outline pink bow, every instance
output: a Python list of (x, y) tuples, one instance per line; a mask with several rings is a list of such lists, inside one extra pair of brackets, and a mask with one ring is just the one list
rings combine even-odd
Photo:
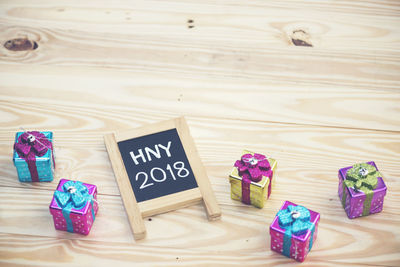
[(37, 131), (30, 132), (26, 132), (19, 136), (17, 143), (15, 143), (14, 147), (20, 157), (29, 160), (33, 157), (37, 156), (41, 157), (47, 152), (48, 148), (51, 148), (51, 142), (47, 139), (45, 135)]
[(263, 176), (270, 177), (270, 182), (268, 188), (268, 198), (271, 193), (271, 185), (273, 173), (269, 162), (265, 156), (260, 154), (254, 153), (254, 155), (250, 154), (246, 154), (242, 155), (241, 160), (237, 160), (234, 165), (234, 166), (238, 168), (239, 175), (243, 179), (241, 180), (242, 186), (242, 196), (241, 198), (243, 203), (247, 204), (251, 204), (250, 191), (250, 185), (252, 181), (257, 182), (261, 181)]
[(250, 154), (246, 154), (242, 155), (241, 160), (237, 160), (234, 166), (238, 168), (239, 174), (242, 178), (247, 178), (254, 182), (258, 182), (261, 181), (263, 176), (270, 177), (272, 176), (272, 172), (271, 167), (269, 162), (265, 156), (261, 154), (254, 153), (254, 155)]

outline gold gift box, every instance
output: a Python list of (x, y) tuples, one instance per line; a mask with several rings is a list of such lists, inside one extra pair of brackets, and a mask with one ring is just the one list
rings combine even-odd
[[(263, 176), (261, 181), (257, 182), (253, 182), (253, 180), (250, 184), (250, 201), (252, 205), (259, 208), (263, 208), (265, 200), (267, 199), (268, 189), (270, 182), (271, 181), (269, 177)], [(231, 174), (230, 173), (229, 179), (231, 186), (231, 199), (236, 200), (242, 201), (242, 179), (239, 174), (237, 167), (233, 167)], [(272, 172), (274, 177), (277, 164), (277, 160), (267, 157), (270, 164)], [(245, 149), (241, 155), (249, 154), (254, 155), (254, 153), (246, 150)], [(272, 179), (272, 185), (273, 185), (276, 179)]]

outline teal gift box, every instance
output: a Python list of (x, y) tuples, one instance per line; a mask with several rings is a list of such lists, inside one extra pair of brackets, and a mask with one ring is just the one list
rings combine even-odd
[(54, 160), (53, 137), (53, 133), (48, 131), (28, 131), (26, 132), (17, 132), (16, 135), (14, 144), (13, 161), (18, 173), (19, 180), (22, 182), (48, 182), (53, 181), (55, 164)]

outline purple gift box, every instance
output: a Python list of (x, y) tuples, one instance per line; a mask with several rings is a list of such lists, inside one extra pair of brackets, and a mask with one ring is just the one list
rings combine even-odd
[[(338, 175), (339, 180), (338, 193), (343, 206), (348, 217), (351, 219), (358, 217), (364, 216), (375, 213), (381, 212), (383, 208), (383, 204), (387, 189), (382, 177), (377, 177), (377, 184), (376, 188), (372, 190), (374, 194), (370, 203), (366, 203), (366, 194), (361, 191), (357, 191), (350, 187), (345, 186), (343, 182), (346, 178), (346, 173), (354, 166), (350, 166), (345, 168), (340, 169)], [(364, 208), (364, 205), (370, 205), (369, 212), (363, 212)], [(366, 163), (374, 167), (378, 171), (376, 164), (372, 161)]]
[(304, 261), (308, 253), (311, 249), (317, 238), (318, 225), (320, 218), (320, 214), (311, 210), (288, 201), (285, 201), (279, 212), (278, 212), (270, 226), (271, 246), (271, 250), (275, 251), (286, 256), (294, 259), (300, 262)]
[(98, 210), (97, 195), (97, 188), (95, 185), (83, 183), (78, 181), (73, 181), (65, 179), (61, 179), (54, 194), (49, 208), (54, 220), (55, 229), (87, 235), (89, 234)]

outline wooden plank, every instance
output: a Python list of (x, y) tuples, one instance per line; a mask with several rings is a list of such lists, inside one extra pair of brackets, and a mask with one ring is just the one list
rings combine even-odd
[[(186, 40), (181, 36), (190, 37), (186, 42), (193, 38), (201, 42), (205, 40), (209, 42), (213, 39), (217, 47), (247, 44), (243, 47), (269, 48), (280, 47), (291, 44), (289, 34), (296, 29), (304, 29), (310, 34), (315, 46), (327, 47), (333, 50), (361, 51), (366, 49), (372, 54), (381, 50), (396, 50), (398, 31), (396, 24), (399, 20), (399, 5), (396, 1), (355, 3), (351, 1), (298, 3), (289, 0), (278, 3), (255, 1), (249, 3), (238, 1), (225, 1), (219, 2), (211, 1), (185, 1), (181, 3), (145, 1), (137, 1), (134, 6), (122, 0), (111, 7), (103, 1), (83, 4), (64, 0), (59, 2), (57, 6), (46, 2), (34, 4), (26, 0), (17, 2), (3, 1), (0, 6), (2, 22), (20, 26), (25, 28), (34, 26), (53, 29), (44, 36), (54, 36), (55, 30), (60, 29), (64, 38), (74, 31), (84, 31), (109, 37), (111, 33), (122, 35), (125, 39), (131, 34), (140, 34), (139, 42), (147, 36), (170, 37), (170, 40)], [(79, 34), (81, 41), (91, 41), (87, 34)], [(117, 39), (105, 38), (111, 43)], [(169, 47), (174, 47), (168, 42), (163, 43)], [(120, 46), (126, 46), (126, 42), (121, 42)], [(155, 45), (160, 42), (155, 41), (150, 44)], [(35, 30), (32, 35), (39, 34)]]
[[(16, 36), (27, 36), (38, 41), (40, 48), (23, 55), (2, 50), (3, 62), (31, 62), (37, 60), (50, 64), (61, 62), (65, 65), (101, 67), (108, 64), (114, 69), (122, 69), (126, 71), (147, 72), (158, 75), (176, 76), (181, 74), (190, 78), (199, 77), (228, 77), (236, 80), (239, 76), (243, 79), (275, 84), (288, 83), (304, 87), (319, 86), (368, 88), (372, 90), (396, 90), (400, 82), (397, 75), (399, 54), (398, 50), (399, 20), (397, 3), (373, 3), (355, 4), (350, 1), (342, 1), (338, 3), (301, 3), (285, 2), (290, 8), (281, 8), (286, 4), (266, 3), (217, 2), (158, 3), (156, 8), (151, 3), (139, 2), (133, 7), (123, 1), (112, 8), (94, 2), (77, 7), (75, 2), (62, 1), (58, 7), (43, 2), (38, 6), (22, 1), (18, 3), (7, 3), (0, 7), (4, 15), (1, 37), (2, 43)], [(310, 36), (313, 47), (295, 47), (292, 43), (293, 32), (301, 30)], [(188, 29), (188, 19), (194, 20), (195, 28)], [(66, 53), (57, 53), (60, 46)], [(110, 56), (104, 57), (104, 52)]]
[[(165, 73), (156, 75), (152, 72), (140, 71), (134, 73), (110, 69), (54, 66), (44, 66), (4, 65), (0, 64), (0, 102), (6, 115), (17, 119), (6, 122), (5, 130), (14, 130), (22, 125), (40, 125), (47, 128), (51, 118), (60, 118), (73, 124), (76, 120), (88, 123), (84, 118), (91, 119), (89, 124), (79, 130), (98, 130), (129, 129), (142, 126), (148, 123), (170, 119), (181, 115), (214, 118), (225, 118), (258, 121), (355, 128), (400, 131), (400, 114), (397, 108), (400, 100), (400, 92), (396, 90), (387, 91), (378, 86), (376, 91), (364, 86), (360, 90), (352, 85), (345, 86), (320, 83), (301, 85), (287, 83), (285, 77), (280, 83), (275, 83), (264, 77), (243, 78), (195, 73), (195, 77), (183, 77), (178, 74)], [(17, 88), (35, 92), (35, 97), (27, 98), (23, 90)], [(22, 104), (32, 118), (28, 120), (20, 108)], [(65, 110), (69, 110), (68, 114), (58, 112), (61, 107)], [(108, 123), (103, 127), (103, 117)], [(33, 82), (27, 85), (26, 78)], [(57, 84), (57, 91), (54, 91), (54, 84)], [(113, 94), (108, 94), (111, 87)], [(71, 82), (71, 76), (76, 78)], [(370, 80), (369, 85), (375, 83)], [(90, 99), (90, 104), (85, 103)], [(61, 98), (57, 95), (66, 96)]]
[[(24, 235), (0, 234), (0, 263), (5, 266), (14, 265), (12, 264), (47, 266), (74, 266), (91, 265), (95, 262), (97, 266), (108, 266), (112, 265), (125, 266), (147, 266), (150, 262), (154, 265), (183, 265), (187, 266), (232, 265), (242, 264), (247, 266), (260, 265), (283, 265), (289, 263), (288, 259), (270, 251), (261, 251), (256, 250), (243, 252), (237, 252), (225, 251), (225, 252), (209, 250), (206, 258), (202, 250), (183, 248), (184, 249), (164, 248), (147, 246), (118, 242), (98, 242), (82, 240), (59, 239), (48, 237), (44, 237)], [(343, 259), (339, 257), (331, 260), (324, 259), (324, 257), (310, 254), (308, 261), (301, 265), (338, 266), (353, 266), (361, 263), (356, 259)], [(367, 257), (374, 266), (397, 266), (400, 260), (398, 253), (384, 256), (373, 256)]]
[[(0, 47), (0, 63), (7, 66), (16, 63), (47, 63), (46, 58), (56, 58), (55, 62), (59, 62), (67, 66), (81, 67), (88, 64), (91, 68), (103, 68), (104, 64), (115, 66), (115, 70), (123, 70), (140, 76), (142, 72), (152, 75), (168, 77), (172, 76), (190, 79), (195, 78), (214, 78), (225, 81), (227, 76), (233, 81), (239, 80), (254, 81), (275, 85), (275, 84), (302, 85), (302, 87), (312, 87), (327, 86), (335, 88), (349, 87), (359, 89), (395, 91), (399, 84), (399, 78), (394, 74), (400, 69), (398, 62), (400, 55), (391, 49), (373, 52), (369, 51), (365, 52), (358, 47), (336, 51), (336, 48), (314, 48), (295, 47), (288, 45), (288, 37), (283, 33), (283, 40), (279, 40), (279, 47), (271, 47), (267, 40), (256, 41), (261, 43), (260, 47), (253, 47), (251, 43), (232, 47), (225, 47), (227, 40), (221, 40), (221, 48), (215, 48), (214, 40), (215, 36), (208, 37), (208, 41), (196, 49), (197, 40), (192, 40), (191, 35), (183, 39), (186, 34), (180, 32), (182, 40), (177, 41), (168, 37), (160, 40), (159, 36), (151, 37), (139, 35), (130, 36), (127, 41), (125, 35), (105, 39), (104, 34), (97, 34), (90, 32), (75, 32), (69, 35), (63, 30), (55, 29), (56, 38), (52, 37), (52, 41), (43, 45), (39, 40), (48, 38), (47, 33), (50, 29), (35, 28), (21, 26), (17, 28), (12, 24), (2, 28), (0, 23), (0, 41), (5, 42), (17, 36), (21, 36), (20, 32), (27, 32), (38, 40), (39, 49), (22, 52), (24, 56)], [(64, 46), (70, 56), (66, 58), (58, 53), (58, 46)], [(140, 53), (132, 53), (132, 47), (141, 47)], [(86, 36), (76, 45), (76, 38), (82, 35)], [(104, 51), (114, 56), (103, 59)], [(85, 49), (90, 49), (93, 53), (87, 54), (81, 52)], [(378, 64), (373, 60), (377, 57), (383, 58)], [(382, 31), (396, 31), (398, 29), (382, 29)], [(175, 64), (170, 63), (172, 59), (176, 59)], [(333, 61), (332, 57), (341, 58)], [(186, 44), (187, 38), (192, 41)], [(394, 32), (394, 37), (400, 33)], [(335, 75), (330, 74), (335, 69)], [(161, 45), (154, 45), (158, 41)]]
[(130, 184), (128, 175), (126, 172), (118, 147), (114, 134), (106, 134), (104, 138), (105, 143), (110, 160), (112, 164), (113, 169), (115, 176), (125, 208), (131, 227), (135, 239), (143, 239), (146, 235), (146, 231), (140, 210)]

